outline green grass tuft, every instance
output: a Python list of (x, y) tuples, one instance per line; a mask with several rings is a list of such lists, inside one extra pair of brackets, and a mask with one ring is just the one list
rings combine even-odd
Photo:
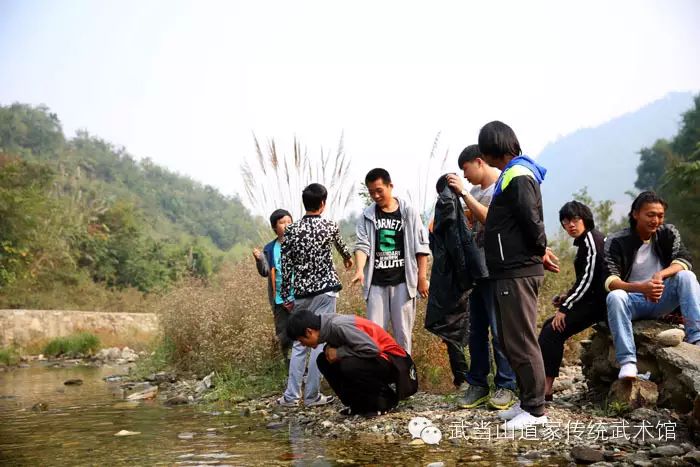
[(249, 372), (242, 369), (229, 366), (221, 371), (218, 371), (214, 381), (215, 390), (206, 398), (211, 401), (238, 402), (243, 400), (262, 396), (271, 393), (280, 393), (284, 390), (287, 373), (287, 369), (282, 359), (269, 362), (262, 370), (253, 375)]
[(20, 360), (19, 353), (13, 348), (0, 348), (0, 364), (9, 366), (18, 364)]
[(43, 353), (48, 356), (52, 357), (63, 356), (76, 356), (80, 354), (85, 355), (92, 354), (100, 348), (100, 339), (93, 334), (87, 332), (83, 332), (64, 337), (56, 338), (50, 341), (45, 347)]

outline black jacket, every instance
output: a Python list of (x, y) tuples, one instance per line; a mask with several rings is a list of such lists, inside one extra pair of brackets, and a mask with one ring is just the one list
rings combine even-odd
[(604, 286), (605, 279), (603, 254), (604, 236), (596, 229), (586, 231), (573, 241), (578, 248), (574, 262), (576, 280), (559, 308), (560, 312), (567, 313), (577, 303), (592, 303), (596, 309), (605, 309), (606, 292)]
[(432, 231), (430, 235), (430, 246), (433, 256), (433, 260), (425, 324), (426, 329), (444, 339), (452, 341), (460, 345), (464, 345), (468, 335), (467, 325), (468, 319), (468, 292), (474, 285), (475, 281), (486, 277), (487, 273), (480, 258), (474, 236), (467, 226), (463, 210), (459, 199), (447, 185), (446, 179), (443, 175), (438, 182), (439, 197), (435, 207), (435, 214)]
[(544, 226), (541, 194), (539, 184), (533, 177), (525, 175), (517, 175), (510, 180), (507, 186), (498, 196), (494, 196), (488, 210), (485, 226), (485, 239), (484, 244), (486, 261), (490, 278), (499, 279), (545, 275), (542, 258), (545, 253), (547, 243)]
[[(636, 254), (643, 243), (635, 229), (627, 228), (607, 237), (604, 248), (604, 255), (606, 274), (605, 286), (606, 290), (612, 280), (618, 278), (626, 282), (629, 277)], [(682, 243), (680, 233), (673, 224), (662, 224), (651, 238), (652, 246), (660, 261), (663, 268), (667, 268), (672, 262), (677, 262), (685, 266), (688, 270), (692, 270), (692, 260), (688, 251)]]

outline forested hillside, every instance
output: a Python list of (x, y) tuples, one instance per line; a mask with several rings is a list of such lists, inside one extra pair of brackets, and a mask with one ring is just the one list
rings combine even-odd
[(238, 199), (224, 196), (215, 189), (169, 171), (146, 159), (138, 161), (125, 151), (84, 131), (69, 139), (63, 133), (59, 118), (45, 107), (14, 104), (0, 107), (0, 306), (24, 306), (23, 291), (34, 290), (39, 292), (63, 286), (74, 286), (90, 281), (112, 289), (133, 288), (146, 292), (167, 288), (172, 282), (189, 275), (205, 278), (211, 274), (224, 252), (253, 238), (257, 229), (256, 222)]
[(611, 200), (613, 211), (616, 218), (622, 216), (628, 209), (631, 199), (627, 193), (634, 189), (635, 171), (640, 159), (640, 148), (650, 145), (658, 138), (670, 138), (677, 132), (681, 123), (681, 115), (693, 106), (693, 95), (688, 92), (675, 92), (668, 95), (639, 109), (592, 128), (583, 128), (565, 136), (544, 148), (536, 160), (549, 170), (542, 187), (545, 221), (548, 234), (555, 234), (560, 231), (558, 220), (558, 211), (565, 202), (572, 199), (572, 194), (586, 187), (589, 195), (596, 201)]
[(697, 264), (700, 253), (700, 94), (694, 98), (694, 106), (683, 114), (680, 129), (673, 138), (657, 140), (652, 146), (641, 150), (641, 159), (637, 171), (636, 188), (640, 190), (652, 189), (660, 193), (670, 205), (667, 214), (667, 221), (677, 225), (686, 244), (690, 249)]

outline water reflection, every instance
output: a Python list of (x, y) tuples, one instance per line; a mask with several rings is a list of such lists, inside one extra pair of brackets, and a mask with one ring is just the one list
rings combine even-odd
[[(267, 421), (254, 415), (247, 417), (234, 413), (209, 412), (190, 406), (164, 407), (158, 401), (126, 402), (120, 382), (104, 382), (106, 376), (126, 373), (126, 368), (105, 366), (100, 368), (50, 368), (46, 364), (36, 363), (29, 368), (0, 373), (0, 465), (222, 465), (304, 465), (323, 466), (346, 465), (421, 465), (441, 461), (448, 465), (460, 465), (474, 453), (450, 445), (414, 447), (408, 445), (408, 439), (387, 443), (382, 436), (364, 436), (349, 432), (347, 438), (334, 440), (319, 439), (311, 435), (306, 424), (289, 424), (275, 430), (265, 429)], [(73, 378), (83, 379), (83, 385), (66, 387), (62, 382)], [(121, 430), (140, 433), (132, 436), (114, 436)], [(46, 411), (32, 409), (39, 401), (46, 404)], [(518, 464), (513, 458), (501, 464)], [(494, 463), (485, 459), (484, 466)]]

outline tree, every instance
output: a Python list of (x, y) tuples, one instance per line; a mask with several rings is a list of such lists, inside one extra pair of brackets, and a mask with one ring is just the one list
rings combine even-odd
[(670, 204), (666, 214), (667, 221), (676, 224), (679, 228), (685, 243), (696, 256), (700, 249), (700, 94), (694, 100), (694, 107), (683, 114), (681, 126), (677, 135), (669, 141), (658, 140), (651, 149), (645, 148), (641, 150), (642, 157), (638, 170), (638, 178), (635, 184), (639, 189), (654, 189)]
[(615, 220), (613, 217), (613, 210), (614, 202), (610, 200), (603, 200), (596, 202), (589, 194), (587, 185), (572, 195), (574, 199), (584, 204), (590, 208), (593, 214), (595, 223), (597, 229), (604, 234), (608, 234), (620, 230), (626, 226), (626, 219), (621, 219)]
[(656, 190), (666, 170), (666, 167), (672, 156), (670, 145), (668, 141), (660, 139), (650, 148), (644, 148), (640, 150), (640, 162), (637, 168), (637, 179), (635, 182), (635, 187), (640, 190)]

